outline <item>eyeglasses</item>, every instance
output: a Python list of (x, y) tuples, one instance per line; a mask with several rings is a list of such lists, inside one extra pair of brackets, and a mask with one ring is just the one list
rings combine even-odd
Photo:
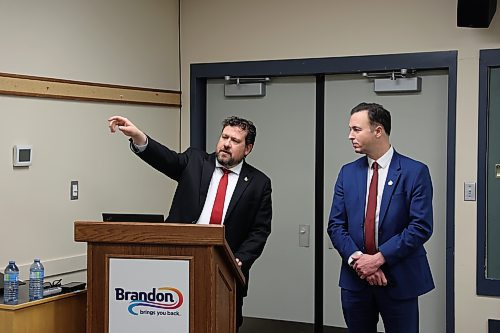
[(43, 285), (44, 289), (49, 288), (60, 287), (62, 279), (58, 279), (51, 282), (44, 282)]

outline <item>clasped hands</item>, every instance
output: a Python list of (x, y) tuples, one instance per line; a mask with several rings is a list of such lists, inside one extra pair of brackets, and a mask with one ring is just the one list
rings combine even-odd
[(385, 262), (383, 255), (379, 252), (373, 255), (365, 254), (356, 254), (351, 257), (354, 261), (353, 268), (361, 279), (365, 279), (370, 285), (379, 286), (386, 286), (388, 282), (386, 277), (384, 273), (380, 268)]

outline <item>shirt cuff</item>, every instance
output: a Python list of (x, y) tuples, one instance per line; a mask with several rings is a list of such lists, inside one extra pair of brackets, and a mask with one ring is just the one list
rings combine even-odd
[(132, 138), (129, 139), (130, 143), (130, 147), (133, 152), (135, 153), (139, 153), (143, 152), (146, 148), (148, 144), (148, 139), (146, 136), (146, 143), (143, 145), (137, 145), (133, 142)]
[(348, 260), (348, 265), (352, 267), (354, 264), (355, 263), (353, 257), (355, 255), (360, 255), (364, 254), (360, 251), (357, 251), (352, 254), (351, 255)]

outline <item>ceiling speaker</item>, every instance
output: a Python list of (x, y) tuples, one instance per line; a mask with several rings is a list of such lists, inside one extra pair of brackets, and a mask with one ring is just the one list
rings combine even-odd
[(496, 11), (497, 4), (497, 0), (458, 0), (457, 9), (457, 26), (460, 27), (483, 28), (488, 28), (494, 15)]

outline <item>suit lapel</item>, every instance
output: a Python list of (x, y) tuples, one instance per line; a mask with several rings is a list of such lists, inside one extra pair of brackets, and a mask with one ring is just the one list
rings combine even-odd
[(391, 161), (388, 172), (386, 181), (384, 187), (380, 208), (379, 215), (379, 228), (383, 221), (393, 194), (398, 182), (401, 172), (399, 154), (394, 151), (394, 154)]
[(363, 207), (365, 206), (366, 202), (367, 181), (368, 173), (368, 160), (365, 156), (365, 158), (359, 160), (358, 167), (356, 170), (357, 173), (355, 178), (358, 182), (357, 184), (359, 197), (358, 198), (359, 204)]
[(224, 223), (226, 222), (232, 211), (243, 193), (252, 180), (252, 173), (250, 169), (245, 162), (244, 162), (234, 191), (229, 204), (225, 217)]
[(356, 186), (357, 186), (358, 199), (357, 200), (357, 212), (361, 212), (360, 217), (360, 225), (362, 229), (364, 228), (365, 218), (366, 193), (367, 189), (368, 165), (368, 159), (365, 157), (360, 159), (356, 169), (356, 174), (354, 178), (357, 182)]
[(210, 154), (208, 158), (204, 162), (202, 168), (202, 176), (200, 182), (200, 187), (199, 202), (200, 212), (204, 205), (207, 196), (209, 185), (215, 169), (215, 154)]

